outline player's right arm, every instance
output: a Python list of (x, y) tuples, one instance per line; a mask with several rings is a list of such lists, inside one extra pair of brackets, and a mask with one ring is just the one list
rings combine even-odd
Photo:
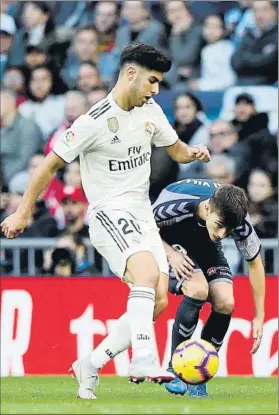
[(16, 212), (5, 219), (1, 225), (4, 235), (8, 238), (13, 238), (23, 232), (34, 207), (37, 198), (47, 186), (55, 172), (64, 165), (65, 162), (70, 163), (83, 152), (93, 148), (97, 137), (97, 133), (99, 126), (98, 121), (88, 114), (80, 116), (59, 138), (55, 144), (53, 151), (48, 155), (44, 161), (36, 170), (24, 195), (21, 203)]
[(13, 238), (23, 232), (32, 213), (36, 201), (38, 197), (48, 185), (57, 170), (64, 166), (65, 161), (52, 151), (51, 151), (42, 163), (37, 168), (34, 173), (26, 191), (25, 192), (21, 202), (16, 212), (8, 217), (1, 223), (2, 231), (7, 238)]

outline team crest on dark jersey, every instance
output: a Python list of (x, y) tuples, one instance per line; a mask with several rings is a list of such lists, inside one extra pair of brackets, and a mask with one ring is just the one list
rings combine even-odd
[(119, 124), (117, 119), (116, 117), (112, 117), (108, 119), (107, 122), (108, 127), (111, 132), (115, 133), (117, 132), (119, 128)]

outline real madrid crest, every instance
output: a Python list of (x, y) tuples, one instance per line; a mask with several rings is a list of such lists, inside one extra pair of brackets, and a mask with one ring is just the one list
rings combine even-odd
[(107, 120), (107, 124), (109, 129), (111, 132), (115, 133), (117, 132), (119, 128), (119, 124), (117, 119), (116, 117), (112, 117)]
[(152, 138), (152, 137), (154, 133), (154, 125), (150, 122), (146, 122), (145, 125), (145, 131), (146, 135), (150, 138)]

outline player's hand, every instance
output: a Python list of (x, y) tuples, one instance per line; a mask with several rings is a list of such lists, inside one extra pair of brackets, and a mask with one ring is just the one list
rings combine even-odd
[(171, 266), (173, 270), (175, 276), (180, 282), (181, 278), (184, 278), (188, 280), (192, 277), (194, 270), (194, 265), (195, 265), (191, 259), (186, 255), (173, 249), (169, 255), (168, 254), (168, 259)]
[(209, 151), (207, 147), (203, 145), (195, 145), (193, 146), (189, 146), (188, 151), (188, 156), (192, 158), (194, 159), (192, 160), (199, 160), (207, 163), (208, 162), (212, 159), (211, 158)]
[(252, 323), (252, 329), (253, 337), (254, 341), (253, 346), (250, 352), (251, 354), (255, 354), (260, 346), (263, 334), (263, 318), (255, 317)]
[(27, 224), (28, 220), (28, 218), (24, 217), (16, 212), (12, 214), (5, 219), (1, 224), (1, 228), (3, 233), (4, 233), (5, 237), (11, 239), (16, 237), (23, 232)]

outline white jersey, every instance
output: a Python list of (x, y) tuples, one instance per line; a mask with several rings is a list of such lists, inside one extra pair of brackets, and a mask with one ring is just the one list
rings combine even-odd
[(111, 92), (107, 97), (92, 107), (87, 114), (81, 115), (63, 135), (56, 142), (53, 151), (68, 163), (72, 161), (78, 156), (80, 157), (80, 168), (83, 187), (91, 209), (99, 209), (105, 207), (128, 209), (136, 214), (139, 218), (148, 219), (147, 215), (153, 218), (149, 197), (149, 187), (151, 148), (152, 144), (158, 147), (173, 145), (178, 139), (176, 132), (169, 123), (160, 106), (152, 99), (141, 107), (136, 107), (130, 111), (124, 111), (115, 103)]

